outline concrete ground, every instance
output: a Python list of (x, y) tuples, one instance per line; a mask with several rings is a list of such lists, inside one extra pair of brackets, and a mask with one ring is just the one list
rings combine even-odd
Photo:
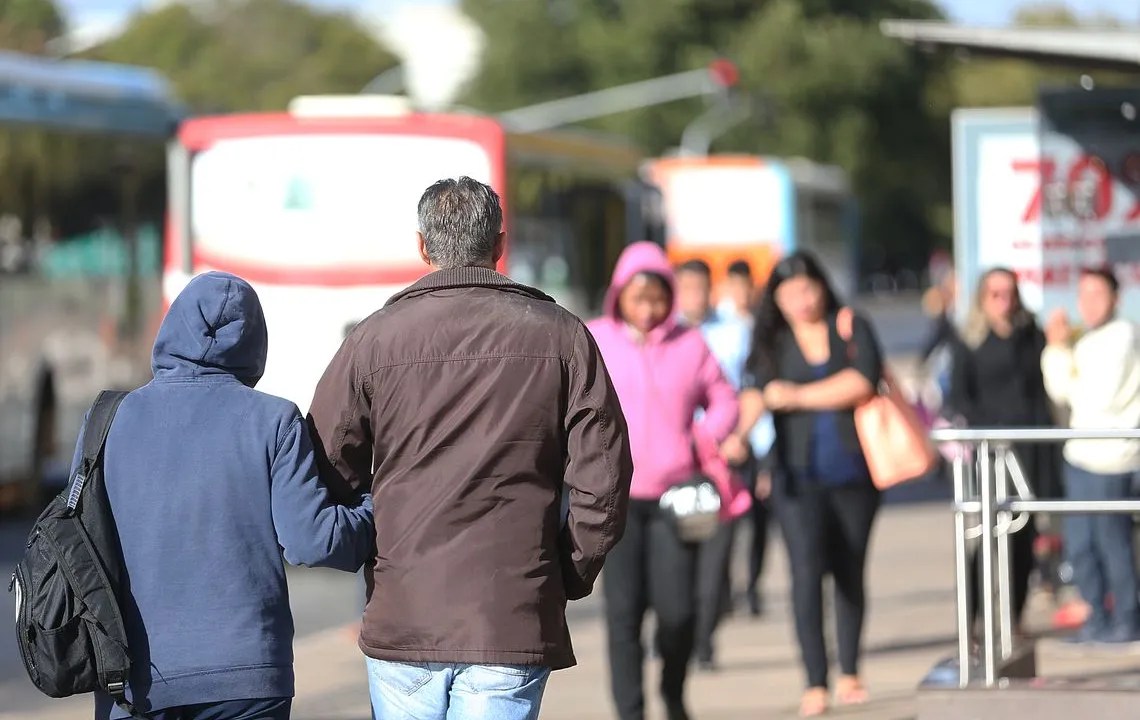
[[(916, 686), (936, 662), (954, 653), (955, 639), (951, 514), (944, 503), (887, 505), (876, 528), (870, 565), (871, 608), (867, 629), (864, 675), (874, 698), (866, 707), (836, 710), (832, 716), (851, 719), (903, 720), (914, 716)], [(693, 717), (723, 720), (794, 717), (803, 681), (789, 620), (785, 558), (781, 546), (775, 542), (766, 578), (767, 615), (760, 620), (734, 616), (719, 634), (720, 673), (694, 675), (687, 694)], [(370, 717), (362, 658), (355, 647), (352, 620), (357, 589), (356, 578), (299, 570), (290, 576), (299, 635), (296, 645), (298, 685), (294, 716), (298, 720), (366, 720)], [(541, 714), (545, 720), (597, 720), (613, 718), (609, 697), (600, 603), (596, 596), (572, 607), (572, 620), (579, 667), (553, 675)], [(89, 699), (50, 700), (39, 696), (14, 666), (8, 629), (0, 650), (0, 700), (0, 720), (60, 720), (90, 717)], [(1043, 675), (1109, 675), (1140, 672), (1140, 656), (1123, 653), (1102, 657), (1072, 650), (1053, 640), (1040, 645), (1040, 670)], [(1031, 614), (1041, 627), (1052, 609), (1047, 599), (1038, 597)], [(652, 694), (649, 718), (664, 717)], [(646, 685), (654, 686), (652, 668)]]

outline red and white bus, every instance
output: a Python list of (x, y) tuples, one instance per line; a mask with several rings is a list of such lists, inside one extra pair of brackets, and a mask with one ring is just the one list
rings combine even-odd
[(615, 258), (629, 241), (661, 236), (652, 187), (636, 179), (642, 155), (628, 145), (574, 134), (511, 134), (492, 118), (476, 115), (411, 113), (401, 98), (317, 96), (295, 100), (287, 113), (203, 117), (184, 121), (169, 149), (169, 214), (163, 285), (168, 304), (193, 276), (212, 269), (243, 276), (256, 287), (265, 309), (271, 339), (267, 371), (258, 389), (287, 398), (306, 409), (317, 380), (349, 328), (382, 306), (389, 296), (426, 273), (415, 241), (417, 200), (426, 187), (440, 178), (468, 175), (493, 186), (503, 198), (509, 242), (503, 269), (519, 280), (540, 287), (580, 315), (596, 311)]

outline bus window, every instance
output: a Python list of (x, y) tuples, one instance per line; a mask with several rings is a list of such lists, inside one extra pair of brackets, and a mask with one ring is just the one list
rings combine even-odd
[(664, 199), (661, 190), (656, 186), (640, 180), (626, 182), (623, 187), (628, 211), (626, 237), (627, 243), (642, 241), (648, 241), (664, 248), (666, 243), (666, 227), (664, 213)]
[(584, 305), (584, 299), (574, 286), (574, 274), (571, 263), (574, 258), (570, 250), (573, 244), (573, 235), (570, 223), (556, 215), (543, 215), (514, 216), (510, 226), (508, 274), (516, 281), (542, 290), (569, 310)]
[(509, 274), (521, 282), (531, 284), (555, 298), (565, 307), (581, 317), (588, 317), (598, 312), (614, 266), (626, 243), (628, 205), (626, 197), (616, 188), (603, 183), (575, 183), (550, 177), (538, 178), (532, 175), (530, 180), (542, 186), (535, 195), (516, 195), (511, 201)]
[[(206, 257), (270, 268), (324, 268), (333, 269), (398, 265), (419, 267), (420, 261), (414, 239), (417, 201), (424, 189), (436, 180), (463, 172), (483, 182), (490, 182), (490, 161), (482, 147), (465, 139), (359, 134), (355, 135), (306, 135), (254, 137), (220, 141), (193, 157), (191, 169), (191, 229), (195, 251)], [(312, 252), (317, 242), (321, 252)]]
[(848, 298), (855, 289), (853, 272), (854, 234), (848, 219), (849, 197), (832, 193), (802, 189), (797, 193), (798, 237), (800, 246), (816, 255), (825, 267), (838, 292)]

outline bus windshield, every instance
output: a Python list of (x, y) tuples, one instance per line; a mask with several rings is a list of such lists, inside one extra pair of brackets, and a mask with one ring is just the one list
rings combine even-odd
[(757, 165), (732, 166), (713, 165), (678, 171), (669, 176), (667, 201), (671, 235), (688, 246), (744, 246), (758, 244), (782, 245), (787, 234), (788, 192), (780, 176), (769, 168)]
[(440, 178), (465, 174), (484, 182), (491, 182), (491, 161), (484, 149), (472, 141), (455, 138), (372, 134), (297, 134), (220, 140), (194, 156), (191, 172), (190, 228), (195, 250), (204, 262), (224, 269), (226, 261), (275, 269), (356, 269), (385, 266), (406, 266), (420, 263), (415, 239), (417, 202), (424, 189)]

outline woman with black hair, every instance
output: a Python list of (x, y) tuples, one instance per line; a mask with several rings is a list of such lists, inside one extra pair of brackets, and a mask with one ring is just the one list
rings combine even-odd
[(835, 687), (838, 704), (860, 704), (869, 698), (857, 672), (866, 602), (864, 571), (872, 526), (880, 501), (862, 454), (853, 419), (853, 409), (874, 394), (882, 369), (880, 345), (868, 321), (853, 314), (849, 341), (837, 326), (841, 307), (816, 258), (804, 252), (795, 252), (774, 267), (759, 306), (748, 367), (751, 377), (741, 399), (741, 423), (722, 449), (729, 460), (741, 453), (745, 437), (766, 408), (773, 416), (775, 432), (772, 505), (785, 540), (792, 576), (792, 601), (796, 632), (808, 681), (799, 712), (804, 717), (818, 716), (828, 711), (828, 661), (823, 630), (823, 578), (829, 572), (835, 580), (838, 647), (841, 675)]

